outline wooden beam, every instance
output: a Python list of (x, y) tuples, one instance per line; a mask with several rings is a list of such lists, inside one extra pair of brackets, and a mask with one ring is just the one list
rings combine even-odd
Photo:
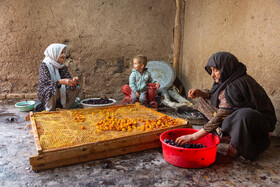
[(181, 35), (181, 0), (175, 0), (176, 8), (175, 20), (174, 35), (174, 42), (173, 59), (173, 66), (177, 75), (178, 75), (179, 71), (179, 61), (180, 57)]

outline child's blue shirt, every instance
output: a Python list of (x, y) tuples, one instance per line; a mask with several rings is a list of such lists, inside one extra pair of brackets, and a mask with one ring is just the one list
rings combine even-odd
[(146, 67), (143, 72), (144, 73), (141, 73), (138, 71), (134, 69), (133, 69), (129, 79), (129, 85), (133, 92), (137, 92), (136, 91), (140, 92), (147, 91), (148, 87), (148, 83), (152, 83), (154, 82), (152, 78), (150, 73), (148, 71)]

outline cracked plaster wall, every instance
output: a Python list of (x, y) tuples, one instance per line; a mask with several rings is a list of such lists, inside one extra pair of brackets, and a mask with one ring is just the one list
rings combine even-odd
[(211, 88), (213, 82), (211, 78), (204, 69), (208, 59), (214, 53), (220, 51), (228, 51), (234, 54), (242, 62), (247, 66), (247, 73), (257, 80), (260, 85), (263, 86), (273, 103), (275, 108), (278, 121), (276, 129), (273, 134), (280, 135), (280, 126), (279, 122), (280, 116), (280, 89), (279, 85), (280, 63), (280, 39), (279, 35), (280, 29), (280, 0), (230, 0), (226, 1), (222, 0), (186, 0), (185, 6), (184, 25), (183, 53), (179, 76), (184, 85), (187, 89), (194, 88)]
[(147, 56), (149, 60), (163, 60), (172, 63), (173, 26), (174, 28), (175, 6), (174, 1), (166, 0), (126, 0), (122, 1), (106, 0), (85, 1), (67, 0), (56, 1), (48, 0), (0, 0), (0, 89), (1, 99), (7, 97), (2, 94), (32, 94), (36, 93), (38, 84), (38, 69), (44, 57), (43, 53), (47, 46), (52, 43), (63, 43), (68, 44), (71, 57), (66, 62), (71, 72), (72, 76), (79, 76), (81, 84), (82, 90), (80, 97), (102, 97), (107, 96), (117, 99), (124, 98), (121, 89), (122, 85), (128, 82), (132, 67), (130, 63), (133, 57), (138, 54), (143, 54)]

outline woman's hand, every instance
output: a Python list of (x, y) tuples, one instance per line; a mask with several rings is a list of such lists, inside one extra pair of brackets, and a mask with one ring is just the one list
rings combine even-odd
[(191, 89), (190, 91), (189, 89), (188, 96), (188, 97), (193, 99), (197, 97), (199, 97), (200, 90), (198, 89)]
[(189, 142), (196, 140), (194, 134), (189, 134), (191, 135), (184, 135), (180, 137), (179, 137), (174, 141), (180, 145), (182, 145)]
[(207, 132), (202, 128), (203, 129), (201, 129), (195, 133), (194, 134), (184, 135), (179, 137), (174, 141), (180, 145), (182, 145), (189, 142), (197, 140), (207, 135), (209, 133)]
[(209, 97), (209, 94), (208, 93), (203, 91), (199, 89), (191, 89), (190, 91), (189, 89), (188, 96), (188, 97), (193, 99), (197, 97), (203, 97), (201, 98)]
[(74, 77), (73, 80), (77, 85), (79, 82), (79, 78), (78, 77)]
[(59, 79), (59, 84), (62, 85), (76, 86), (77, 84), (77, 83), (70, 79), (61, 79), (60, 81)]

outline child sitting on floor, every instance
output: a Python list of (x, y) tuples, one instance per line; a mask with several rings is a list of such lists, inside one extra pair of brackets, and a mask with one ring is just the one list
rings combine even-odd
[(160, 84), (152, 79), (150, 72), (149, 73), (146, 67), (147, 63), (147, 57), (146, 57), (142, 55), (137, 55), (137, 56), (133, 58), (133, 69), (129, 79), (129, 85), (132, 90), (132, 103), (135, 103), (139, 98), (139, 102), (142, 104), (145, 104), (146, 95), (148, 88), (148, 83), (155, 83), (158, 88), (160, 87)]

